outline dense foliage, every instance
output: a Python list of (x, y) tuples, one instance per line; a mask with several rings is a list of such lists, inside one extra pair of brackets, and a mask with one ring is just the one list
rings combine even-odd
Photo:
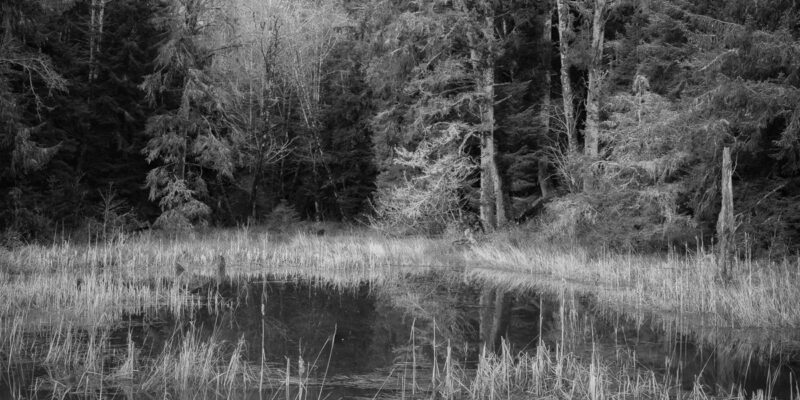
[(487, 230), (522, 222), (545, 238), (627, 249), (657, 249), (713, 242), (719, 205), (722, 148), (731, 147), (735, 166), (733, 184), (737, 239), (747, 248), (785, 256), (797, 250), (800, 237), (800, 12), (791, 1), (566, 0), (530, 2), (509, 0), (229, 1), (207, 0), (121, 0), (35, 1), (5, 0), (0, 3), (0, 211), (3, 244), (46, 239), (64, 231), (90, 240), (151, 225), (167, 229), (268, 221), (276, 208), (303, 219), (361, 220), (398, 232), (438, 233), (478, 217)]

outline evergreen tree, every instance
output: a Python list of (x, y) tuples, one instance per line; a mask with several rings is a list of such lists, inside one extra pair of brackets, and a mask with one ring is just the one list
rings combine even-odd
[[(602, 172), (598, 184), (598, 192), (588, 196), (571, 195), (557, 201), (551, 207), (552, 223), (563, 232), (568, 224), (589, 241), (603, 241), (626, 247), (661, 247), (672, 241), (692, 244), (696, 236), (713, 234), (720, 202), (720, 170), (723, 146), (732, 146), (736, 167), (734, 178), (734, 208), (740, 221), (739, 240), (747, 233), (765, 247), (788, 249), (797, 236), (795, 212), (787, 212), (796, 173), (796, 130), (792, 122), (796, 114), (795, 51), (791, 34), (784, 30), (768, 31), (749, 21), (750, 26), (720, 18), (728, 11), (665, 1), (646, 3), (624, 4), (614, 9), (609, 19), (612, 59), (606, 102), (601, 111), (607, 120), (601, 123), (597, 169)], [(767, 224), (779, 227), (766, 234)]]
[(219, 8), (211, 0), (177, 0), (166, 8), (159, 23), (169, 32), (160, 45), (157, 61), (159, 69), (146, 77), (142, 86), (152, 104), (158, 104), (162, 111), (148, 120), (145, 132), (151, 137), (144, 149), (148, 163), (159, 162), (147, 175), (146, 184), (150, 192), (150, 198), (159, 202), (162, 212), (155, 224), (183, 229), (195, 223), (205, 223), (211, 212), (208, 202), (208, 184), (215, 176), (232, 177), (234, 162), (230, 140), (227, 136), (233, 124), (225, 113), (230, 101), (229, 93), (219, 89), (216, 73), (211, 67), (216, 50), (213, 46), (213, 35), (223, 34), (228, 27)]
[[(455, 131), (463, 144), (444, 148), (462, 152), (458, 157), (477, 153), (481, 161), (478, 197), (471, 194), (470, 180), (465, 179), (459, 191), (463, 203), (468, 205), (470, 198), (479, 197), (471, 203), (476, 204), (486, 228), (490, 229), (506, 221), (506, 193), (502, 187), (503, 180), (497, 162), (495, 133), (499, 125), (495, 115), (496, 101), (497, 58), (507, 46), (508, 38), (498, 35), (498, 27), (508, 23), (494, 18), (498, 5), (488, 2), (448, 4), (436, 2), (392, 4), (383, 21), (384, 29), (378, 29), (377, 54), (370, 63), (368, 75), (373, 85), (378, 111), (373, 121), (375, 148), (380, 173), (378, 177), (379, 203), (386, 204), (398, 195), (392, 188), (407, 188), (410, 177), (419, 178), (419, 170), (410, 169), (398, 158), (399, 146), (412, 151), (422, 142), (427, 152), (432, 143), (444, 144), (443, 138), (452, 138)], [(436, 155), (443, 157), (441, 151), (432, 152), (431, 166), (437, 165)]]
[(67, 82), (54, 68), (50, 58), (36, 50), (48, 40), (44, 28), (47, 21), (47, 12), (41, 3), (32, 1), (7, 1), (0, 4), (0, 106), (0, 160), (0, 187), (4, 188), (0, 196), (0, 222), (16, 233), (8, 233), (31, 238), (49, 231), (43, 204), (35, 199), (36, 191), (32, 184), (34, 180), (46, 180), (47, 174), (41, 172), (61, 147), (58, 139), (47, 134), (48, 123), (43, 116), (52, 100), (51, 93), (67, 89)]

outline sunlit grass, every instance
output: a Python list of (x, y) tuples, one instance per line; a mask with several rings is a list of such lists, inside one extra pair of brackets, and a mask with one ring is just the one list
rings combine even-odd
[(472, 275), (513, 288), (535, 288), (553, 293), (565, 290), (594, 295), (599, 304), (633, 314), (678, 315), (685, 320), (731, 328), (753, 327), (779, 329), (800, 326), (800, 308), (796, 305), (800, 297), (800, 264), (795, 259), (779, 262), (744, 260), (735, 260), (730, 279), (724, 280), (719, 278), (719, 268), (713, 255), (701, 252), (688, 255), (667, 254), (657, 255), (590, 253), (583, 249), (539, 243), (524, 245), (507, 237), (499, 237), (494, 240), (472, 247), (465, 256)]
[(352, 233), (336, 236), (316, 236), (303, 233), (288, 236), (238, 229), (172, 237), (146, 235), (108, 243), (85, 245), (75, 245), (68, 242), (49, 245), (29, 245), (0, 255), (4, 279), (0, 280), (0, 316), (9, 315), (21, 309), (33, 309), (52, 312), (64, 309), (87, 321), (101, 321), (104, 317), (113, 319), (122, 312), (134, 313), (156, 305), (169, 305), (178, 307), (187, 301), (186, 296), (171, 285), (175, 275), (175, 264), (179, 263), (186, 268), (187, 276), (199, 280), (215, 277), (217, 256), (225, 257), (229, 279), (250, 279), (266, 275), (302, 277), (321, 279), (333, 286), (351, 287), (363, 282), (378, 282), (391, 279), (401, 274), (463, 263), (447, 241), (421, 238), (387, 238), (367, 233)]
[[(177, 313), (202, 304), (212, 308), (213, 298), (192, 295), (183, 289), (192, 281), (214, 281), (219, 255), (226, 260), (228, 279), (245, 282), (271, 277), (310, 279), (340, 289), (356, 288), (363, 282), (388, 285), (411, 274), (447, 269), (457, 279), (478, 279), (510, 289), (536, 289), (540, 292), (591, 294), (598, 305), (636, 315), (647, 313), (664, 319), (679, 318), (683, 332), (703, 336), (703, 326), (737, 328), (757, 327), (777, 332), (800, 326), (800, 275), (798, 262), (736, 261), (730, 281), (719, 280), (714, 256), (702, 253), (687, 256), (592, 253), (582, 248), (523, 242), (512, 235), (497, 235), (482, 243), (466, 247), (445, 239), (415, 238), (390, 238), (355, 230), (334, 235), (281, 234), (237, 228), (176, 236), (144, 235), (106, 243), (79, 245), (67, 242), (45, 246), (33, 244), (0, 254), (0, 368), (25, 359), (40, 362), (52, 368), (51, 381), (36, 383), (40, 388), (61, 394), (88, 391), (125, 381), (135, 382), (134, 391), (196, 397), (230, 396), (266, 386), (300, 397), (310, 385), (323, 384), (300, 374), (301, 360), (288, 361), (286, 366), (258, 365), (242, 358), (242, 341), (231, 351), (213, 340), (202, 340), (190, 335), (150, 359), (142, 357), (130, 337), (125, 348), (111, 348), (105, 327), (121, 320), (123, 314), (142, 314), (163, 306)], [(604, 361), (594, 353), (590, 361), (563, 350), (540, 348), (534, 352), (512, 355), (509, 349), (481, 356), (477, 369), (465, 370), (445, 354), (443, 364), (430, 367), (427, 392), (436, 392), (443, 398), (498, 399), (538, 397), (557, 398), (674, 398), (679, 392), (673, 383), (643, 373), (631, 365)], [(774, 345), (759, 331), (751, 341)], [(179, 280), (175, 276), (176, 262), (187, 270)], [(394, 388), (406, 388), (404, 378), (394, 377)], [(680, 397), (705, 398), (702, 389)], [(116, 360), (111, 368), (103, 364), (110, 352)], [(31, 336), (46, 331), (47, 341)]]
[(179, 236), (145, 235), (102, 244), (76, 245), (66, 242), (48, 246), (32, 245), (0, 253), (0, 316), (9, 315), (25, 308), (42, 311), (67, 310), (78, 318), (91, 321), (114, 317), (115, 313), (140, 311), (155, 304), (179, 307), (187, 301), (185, 294), (171, 286), (176, 262), (186, 267), (189, 276), (202, 280), (214, 277), (217, 256), (224, 256), (230, 279), (251, 279), (267, 275), (315, 278), (334, 286), (351, 287), (363, 282), (385, 282), (409, 273), (428, 271), (433, 268), (468, 268), (470, 276), (519, 288), (532, 287), (556, 293), (565, 289), (594, 294), (599, 302), (619, 310), (647, 311), (653, 314), (677, 315), (734, 327), (786, 328), (800, 326), (800, 307), (795, 307), (800, 294), (800, 263), (794, 261), (776, 262), (736, 261), (731, 280), (724, 282), (719, 279), (714, 256), (702, 253), (688, 256), (590, 253), (581, 248), (538, 243), (527, 244), (511, 235), (499, 235), (492, 240), (469, 247), (460, 247), (445, 239), (415, 238), (388, 238), (366, 231), (347, 231), (337, 235), (321, 236), (300, 233), (289, 235), (244, 229), (232, 229), (188, 234)]

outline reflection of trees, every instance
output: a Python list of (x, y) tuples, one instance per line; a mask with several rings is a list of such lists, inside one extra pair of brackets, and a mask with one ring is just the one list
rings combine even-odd
[(235, 301), (225, 300), (229, 307), (221, 309), (196, 310), (192, 318), (171, 322), (177, 332), (191, 325), (198, 334), (206, 338), (214, 337), (218, 342), (228, 343), (231, 351), (241, 338), (248, 343), (244, 357), (248, 362), (259, 363), (262, 359), (262, 352), (266, 363), (285, 363), (284, 359), (298, 360), (300, 356), (309, 363), (319, 358), (318, 369), (324, 370), (328, 356), (331, 351), (330, 372), (364, 370), (387, 364), (378, 355), (365, 357), (365, 349), (373, 347), (373, 340), (380, 335), (373, 330), (379, 314), (375, 313), (375, 303), (366, 286), (346, 291), (336, 290), (316, 281), (276, 281), (268, 276), (264, 282), (244, 283), (236, 290), (228, 290), (231, 296), (240, 296)]
[(499, 348), (502, 335), (507, 329), (510, 318), (511, 304), (511, 297), (502, 289), (484, 285), (481, 290), (480, 301), (480, 337), (484, 348), (489, 352), (494, 352)]
[(429, 365), (434, 362), (443, 362), (447, 354), (447, 347), (451, 347), (451, 355), (454, 360), (474, 359), (476, 349), (470, 348), (469, 344), (476, 341), (476, 329), (477, 321), (468, 304), (475, 304), (476, 293), (471, 285), (445, 273), (434, 272), (427, 274), (407, 277), (401, 281), (383, 284), (378, 292), (378, 304), (385, 304), (385, 308), (394, 308), (402, 311), (404, 319), (411, 325), (407, 331), (408, 339), (405, 344), (394, 348), (395, 361), (399, 363), (414, 363), (418, 365)]
[(499, 351), (501, 341), (504, 337), (517, 351), (535, 345), (539, 326), (539, 296), (532, 292), (507, 291), (503, 288), (490, 285), (478, 281), (466, 282), (459, 276), (433, 272), (426, 275), (407, 277), (401, 282), (385, 283), (380, 289), (378, 303), (403, 310), (405, 319), (414, 325), (407, 332), (405, 344), (394, 348), (396, 363), (413, 363), (417, 365), (430, 365), (435, 362), (439, 365), (446, 360), (448, 345), (451, 352), (451, 361), (456, 361), (461, 365), (477, 360), (477, 356), (484, 346), (491, 352)]
[(551, 349), (558, 345), (563, 352), (578, 354), (588, 360), (594, 351), (613, 365), (620, 366), (629, 361), (620, 354), (635, 354), (636, 365), (689, 392), (699, 382), (708, 394), (736, 393), (737, 389), (751, 395), (758, 390), (769, 391), (777, 398), (788, 398), (800, 369), (796, 329), (781, 330), (752, 327), (732, 327), (701, 314), (645, 314), (633, 309), (620, 313), (600, 303), (594, 296), (563, 293), (559, 296), (544, 296), (542, 303), (543, 326), (542, 333), (544, 343)]
[[(542, 304), (539, 295), (532, 292), (509, 291), (504, 288), (490, 285), (484, 282), (481, 289), (479, 303), (480, 338), (482, 345), (490, 352), (499, 352), (501, 348), (501, 342), (503, 338), (518, 350), (535, 347), (540, 331), (539, 326), (541, 322)], [(546, 322), (550, 322), (549, 318), (545, 318)]]

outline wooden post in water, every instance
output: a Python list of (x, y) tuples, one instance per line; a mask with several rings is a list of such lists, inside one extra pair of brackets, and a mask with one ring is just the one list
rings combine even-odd
[(223, 255), (218, 255), (217, 262), (216, 283), (218, 289), (225, 281), (227, 279), (225, 259)]
[(730, 265), (733, 254), (733, 243), (735, 228), (733, 208), (732, 179), (732, 165), (730, 151), (730, 147), (723, 147), (723, 155), (721, 177), (721, 207), (716, 227), (718, 243), (718, 254), (717, 261), (722, 278), (726, 279), (730, 278)]

